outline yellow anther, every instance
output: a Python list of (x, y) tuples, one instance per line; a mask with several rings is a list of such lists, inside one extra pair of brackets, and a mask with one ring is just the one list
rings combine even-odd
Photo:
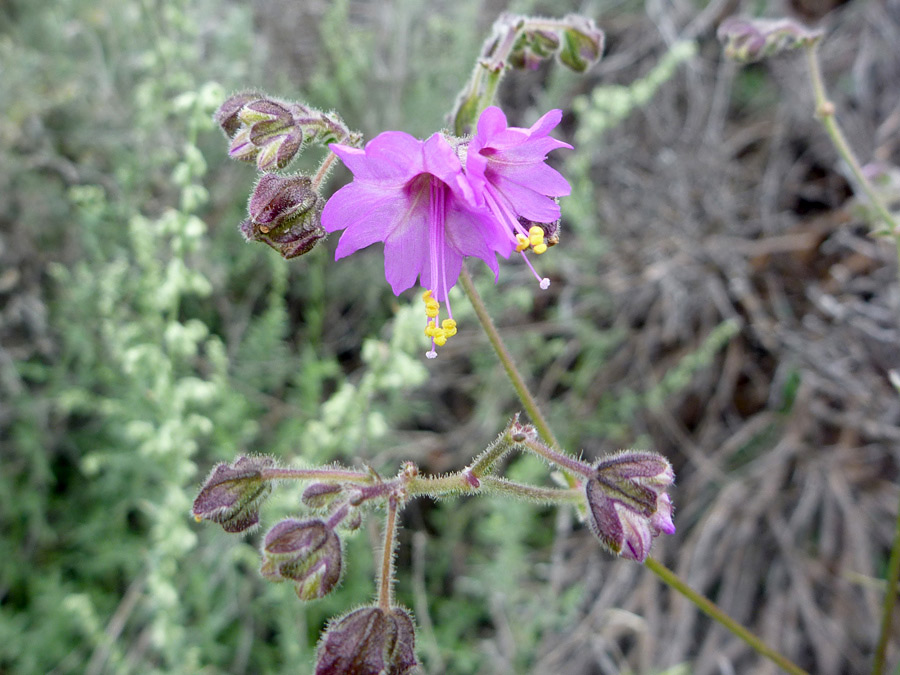
[(544, 238), (544, 234), (543, 229), (536, 225), (529, 228), (529, 235), (528, 239), (532, 247), (535, 247), (543, 243)]
[(516, 252), (521, 252), (528, 248), (530, 244), (529, 239), (524, 235), (518, 232), (516, 235), (517, 244), (516, 248)]
[(545, 243), (541, 243), (534, 246), (533, 249), (534, 253), (539, 255), (545, 252), (548, 248), (548, 247)]
[(442, 322), (442, 329), (448, 338), (451, 337), (457, 333), (456, 322), (452, 319), (447, 319)]
[(428, 322), (424, 331), (425, 335), (429, 337), (433, 337), (441, 330), (436, 325), (436, 320)]
[(444, 346), (447, 340), (447, 336), (441, 334), (437, 335), (433, 338), (435, 346)]
[(421, 295), (426, 307), (425, 312), (427, 317), (431, 318), (435, 318), (439, 315), (440, 306), (439, 302), (432, 297), (432, 290), (427, 290)]

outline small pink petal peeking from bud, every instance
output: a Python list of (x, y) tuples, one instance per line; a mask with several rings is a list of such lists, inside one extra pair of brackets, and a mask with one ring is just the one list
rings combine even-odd
[(650, 452), (626, 451), (601, 460), (596, 465), (594, 475), (584, 482), (588, 521), (591, 530), (611, 552), (643, 563), (649, 553), (653, 538), (662, 533), (671, 534), (675, 532), (672, 501), (666, 490), (674, 481), (674, 473), (669, 462), (663, 456)]

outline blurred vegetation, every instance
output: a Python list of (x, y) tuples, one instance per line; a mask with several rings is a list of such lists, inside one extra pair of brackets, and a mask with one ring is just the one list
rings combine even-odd
[[(308, 671), (323, 622), (367, 599), (374, 589), (371, 546), (379, 525), (370, 521), (349, 543), (345, 580), (333, 597), (302, 606), (289, 588), (261, 582), (255, 535), (241, 538), (189, 520), (190, 503), (211, 466), (243, 452), (264, 452), (294, 465), (340, 461), (391, 473), (406, 458), (435, 473), (459, 467), (495, 437), (518, 406), (461, 293), (452, 297), (461, 331), (434, 366), (425, 362), (417, 303), (391, 295), (376, 253), (333, 264), (333, 242), (289, 264), (264, 247), (245, 245), (237, 231), (255, 175), (251, 167), (230, 163), (209, 115), (228, 93), (253, 88), (335, 109), (369, 136), (390, 127), (423, 136), (440, 127), (497, 12), (556, 14), (584, 10), (583, 3), (449, 1), (231, 3), (220, 0), (64, 0), (50, 4), (11, 0), (0, 6), (0, 154), (0, 415), (0, 528), (8, 554), (0, 558), (0, 673), (282, 673)], [(670, 454), (693, 501), (679, 523), (682, 567), (703, 559), (694, 583), (725, 598), (762, 597), (782, 584), (769, 537), (751, 553), (710, 552), (706, 543), (721, 522), (738, 522), (754, 495), (764, 502), (752, 517), (765, 525), (776, 502), (787, 512), (819, 482), (802, 482), (804, 459), (782, 440), (804, 436), (817, 453), (825, 443), (791, 416), (821, 379), (800, 350), (776, 349), (738, 288), (773, 288), (704, 250), (710, 229), (766, 230), (743, 203), (733, 207), (720, 183), (734, 174), (709, 160), (709, 146), (759, 181), (759, 161), (739, 142), (695, 141), (686, 87), (705, 92), (694, 101), (723, 102), (701, 87), (732, 81), (739, 114), (753, 116), (777, 104), (778, 92), (761, 68), (709, 77), (710, 44), (661, 41), (635, 3), (594, 3), (588, 9), (617, 32), (620, 59), (586, 80), (547, 68), (508, 77), (501, 96), (514, 124), (529, 124), (550, 106), (567, 112), (560, 132), (577, 146), (567, 159), (555, 158), (575, 187), (564, 208), (562, 244), (537, 262), (554, 283), (543, 295), (525, 268), (504, 263), (499, 285), (472, 267), (484, 296), (568, 450), (590, 456), (623, 446), (653, 446)], [(593, 543), (573, 536), (573, 514), (484, 499), (410, 505), (401, 531), (399, 599), (418, 614), (420, 656), (431, 673), (556, 672), (562, 651), (570, 672), (695, 672), (678, 665), (688, 656), (712, 665), (722, 638), (698, 620), (668, 620), (669, 602), (649, 580), (636, 592), (640, 567), (607, 560)], [(785, 492), (777, 501), (760, 488), (772, 457), (783, 457)], [(295, 508), (298, 490), (284, 485), (263, 512), (264, 524)], [(524, 458), (509, 468), (518, 480), (540, 481), (546, 467)], [(790, 516), (809, 550), (832, 539)], [(735, 275), (728, 293), (706, 294), (726, 273)], [(740, 563), (773, 576), (731, 578)], [(774, 314), (790, 324), (787, 300), (776, 294)], [(739, 513), (715, 511), (718, 497)], [(685, 263), (684, 247), (702, 259)]]

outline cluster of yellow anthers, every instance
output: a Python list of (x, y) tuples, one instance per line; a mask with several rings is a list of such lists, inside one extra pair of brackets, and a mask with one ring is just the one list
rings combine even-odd
[(457, 330), (455, 320), (451, 319), (447, 319), (442, 322), (440, 327), (437, 326), (437, 319), (440, 309), (440, 305), (438, 301), (432, 297), (432, 290), (426, 290), (422, 297), (426, 307), (426, 315), (430, 320), (425, 329), (425, 335), (432, 338), (436, 346), (443, 346), (446, 342), (448, 338), (456, 334)]
[(545, 252), (549, 248), (544, 241), (544, 230), (535, 224), (529, 229), (528, 236), (518, 233), (516, 235), (517, 242), (516, 251), (521, 252), (531, 247), (535, 254), (539, 255)]

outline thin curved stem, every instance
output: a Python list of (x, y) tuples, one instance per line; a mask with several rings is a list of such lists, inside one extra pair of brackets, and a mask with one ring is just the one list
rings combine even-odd
[(516, 365), (512, 356), (506, 348), (468, 271), (467, 267), (463, 264), (460, 281), (490, 342), (502, 364), (519, 398), (529, 417), (543, 439), (552, 447), (561, 447), (538, 405), (527, 386)]
[(757, 636), (729, 616), (714, 603), (694, 590), (677, 575), (652, 557), (648, 557), (643, 564), (660, 578), (664, 583), (680, 593), (711, 618), (718, 622), (758, 652), (779, 666), (782, 670), (793, 675), (808, 675), (808, 673), (783, 655), (771, 648)]
[(880, 217), (890, 229), (892, 234), (895, 238), (900, 237), (900, 226), (863, 172), (861, 166), (837, 121), (835, 114), (835, 106), (827, 97), (818, 59), (816, 44), (806, 47), (806, 52), (810, 77), (815, 98), (816, 114), (842, 159), (846, 162), (859, 186), (865, 193), (869, 201)]

